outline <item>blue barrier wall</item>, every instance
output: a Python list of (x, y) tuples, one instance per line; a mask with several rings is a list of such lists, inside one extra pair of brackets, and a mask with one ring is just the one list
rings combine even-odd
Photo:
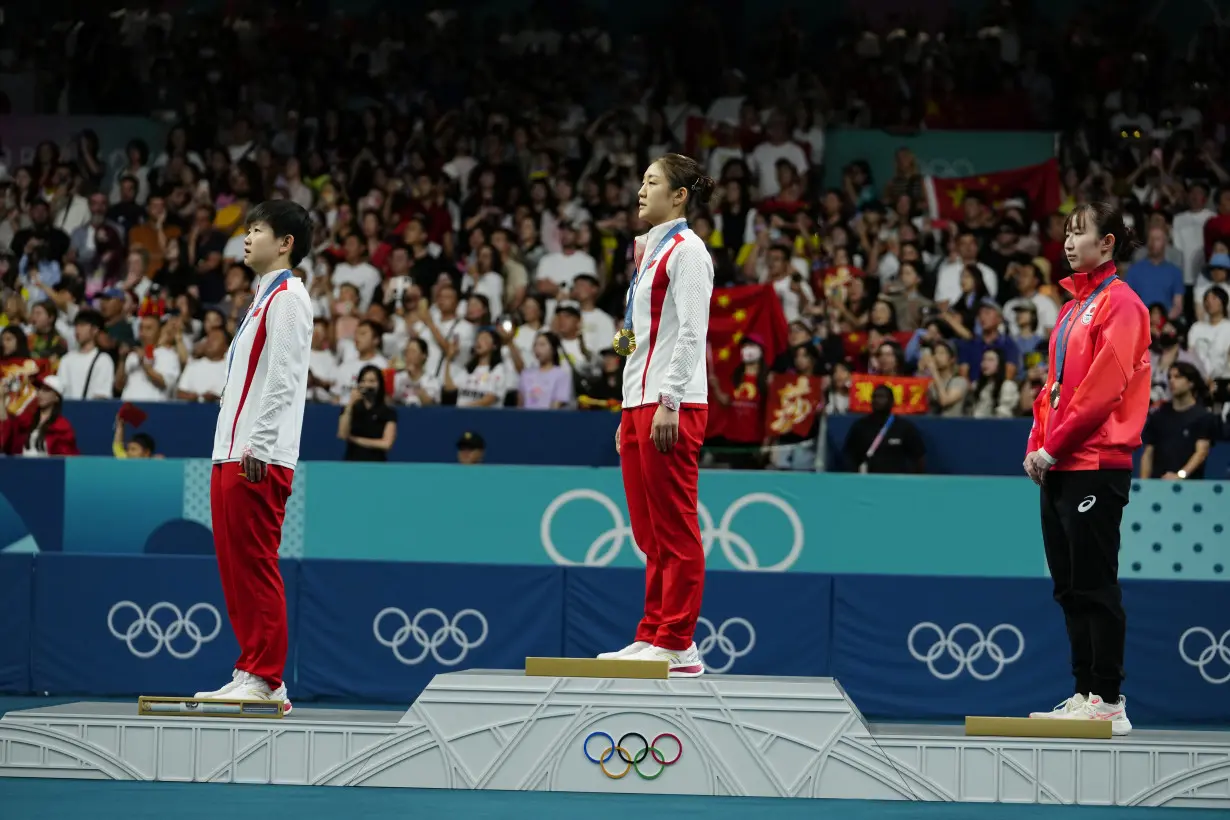
[[(456, 442), (466, 430), (480, 433), (487, 442), (486, 462), (492, 464), (587, 466), (615, 466), (619, 463), (612, 443), (619, 416), (612, 413), (440, 407), (398, 409), (399, 431), (390, 459), (399, 462), (456, 462)], [(912, 417), (927, 448), (926, 465), (929, 474), (1019, 476), (1030, 425), (1025, 419), (985, 420)], [(168, 403), (141, 405), (149, 416), (141, 430), (154, 436), (160, 453), (171, 458), (207, 458), (211, 453), (217, 410), (213, 405)], [(111, 456), (114, 419), (121, 403), (110, 401), (76, 402), (65, 402), (65, 416), (73, 423), (83, 455)], [(302, 461), (340, 460), (345, 448), (336, 437), (339, 408), (310, 404), (305, 411), (301, 451)], [(826, 448), (829, 469), (842, 470), (841, 449), (855, 416), (839, 416), (828, 419)], [(1209, 478), (1230, 478), (1230, 446), (1214, 446), (1207, 470)]]
[[(711, 673), (836, 676), (867, 715), (899, 719), (961, 718), (973, 703), (993, 703), (996, 714), (1022, 714), (1048, 706), (1071, 693), (1063, 620), (1046, 580), (710, 572), (696, 640)], [(526, 656), (586, 656), (630, 641), (642, 606), (643, 572), (633, 569), (487, 566), (338, 561), (283, 561), (291, 626), (287, 685), (296, 700), (342, 697), (408, 705), (435, 674), (467, 668), (520, 668)], [(205, 557), (48, 555), (0, 557), (0, 692), (122, 696), (183, 694), (217, 685), (227, 678), (237, 654), (213, 560)], [(1136, 723), (1230, 721), (1230, 699), (1223, 696), (1230, 674), (1225, 648), (1230, 640), (1224, 585), (1211, 583), (1128, 582), (1123, 593), (1129, 617), (1126, 691)]]
[[(710, 568), (725, 570), (1044, 578), (1046, 571), (1038, 524), (1038, 489), (1025, 478), (707, 471), (700, 478), (700, 522)], [(640, 567), (643, 561), (632, 540), (619, 471), (613, 468), (487, 466), (305, 462), (297, 468), (283, 531), (282, 557), (498, 565)], [(5, 460), (0, 476), (0, 551), (112, 554), (213, 555), (209, 497), (210, 462), (198, 459), (129, 461), (84, 457), (64, 460)], [(1125, 577), (1164, 580), (1224, 580), (1230, 563), (1230, 483), (1137, 481), (1123, 521), (1122, 573)]]

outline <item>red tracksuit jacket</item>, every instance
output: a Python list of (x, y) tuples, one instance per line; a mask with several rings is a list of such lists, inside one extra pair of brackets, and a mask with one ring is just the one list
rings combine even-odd
[[(19, 416), (8, 415), (0, 424), (0, 452), (17, 457), (22, 454), (34, 429), (39, 411), (36, 401), (31, 400)], [(80, 455), (71, 422), (59, 415), (45, 430), (43, 444), (47, 456), (61, 456)]]
[[(1063, 307), (1049, 343), (1048, 383), (1039, 392), (1033, 407), (1034, 420), (1026, 452), (1042, 449), (1056, 461), (1053, 470), (1131, 469), (1133, 451), (1142, 445), (1141, 435), (1150, 407), (1151, 366), (1149, 353), (1150, 337), (1148, 310), (1132, 288), (1120, 279), (1107, 286), (1090, 305), (1083, 304), (1103, 281), (1117, 272), (1111, 261), (1090, 272), (1073, 274), (1059, 283), (1076, 297)], [(1055, 380), (1057, 340), (1065, 317), (1082, 304), (1082, 313), (1070, 322), (1064, 377), (1058, 406), (1052, 409), (1050, 389)]]

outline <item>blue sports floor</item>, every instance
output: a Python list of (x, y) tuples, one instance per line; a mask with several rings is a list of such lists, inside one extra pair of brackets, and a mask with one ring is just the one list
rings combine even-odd
[[(248, 816), (271, 820), (285, 817), (297, 820), (381, 820), (388, 818), (423, 820), (523, 820), (577, 820), (581, 818), (633, 818), (644, 815), (670, 816), (673, 820), (747, 820), (763, 818), (800, 818), (834, 820), (1112, 820), (1212, 820), (1226, 815), (1214, 810), (888, 802), (792, 800), (752, 798), (666, 797), (548, 793), (462, 791), (154, 783), (0, 778), (0, 820), (211, 820)], [(0, 712), (51, 705), (73, 699), (0, 698)]]

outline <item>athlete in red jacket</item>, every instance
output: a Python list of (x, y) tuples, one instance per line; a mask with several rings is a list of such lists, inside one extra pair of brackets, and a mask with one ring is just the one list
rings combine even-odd
[(1075, 273), (1060, 284), (1075, 297), (1062, 309), (1050, 341), (1048, 379), (1034, 403), (1034, 419), (1024, 463), (1025, 472), (1041, 487), (1041, 530), (1056, 599), (1065, 615), (1077, 692), (1049, 712), (1035, 712), (1030, 717), (1110, 720), (1114, 734), (1127, 734), (1131, 728), (1121, 693), (1126, 622), (1117, 575), (1121, 518), (1129, 497), (1133, 451), (1139, 447), (1150, 404), (1149, 312), (1133, 289), (1117, 276), (1113, 258), (1130, 250), (1122, 215), (1106, 202), (1078, 206), (1067, 219), (1065, 253)]

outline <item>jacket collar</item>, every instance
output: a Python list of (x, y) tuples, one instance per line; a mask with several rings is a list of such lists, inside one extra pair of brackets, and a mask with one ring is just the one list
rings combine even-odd
[(679, 219), (671, 220), (652, 227), (645, 237), (645, 253), (652, 254), (665, 235), (676, 225), (682, 223), (686, 226), (686, 219), (680, 217)]
[(1089, 295), (1108, 278), (1115, 275), (1117, 271), (1114, 261), (1107, 261), (1088, 273), (1075, 273), (1059, 282), (1062, 287), (1079, 299), (1083, 299)]

